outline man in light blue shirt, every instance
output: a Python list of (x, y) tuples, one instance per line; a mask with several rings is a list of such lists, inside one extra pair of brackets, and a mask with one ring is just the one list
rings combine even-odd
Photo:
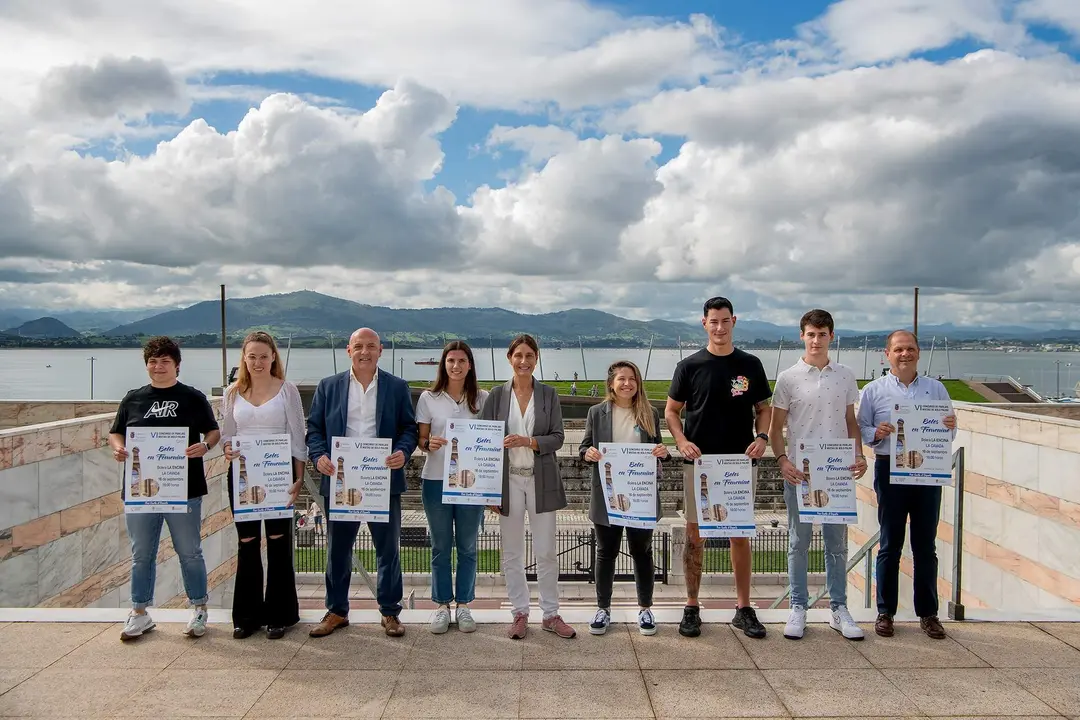
[[(865, 386), (862, 391), (857, 417), (863, 440), (876, 453), (874, 486), (878, 505), (878, 518), (881, 531), (879, 552), (876, 563), (878, 616), (874, 631), (881, 637), (893, 636), (893, 617), (897, 611), (899, 572), (908, 516), (911, 523), (911, 542), (914, 570), (914, 606), (924, 632), (931, 638), (942, 639), (946, 635), (938, 617), (936, 534), (940, 513), (941, 487), (890, 484), (889, 436), (897, 430), (890, 422), (892, 409), (897, 401), (924, 400), (951, 403), (947, 390), (938, 380), (918, 375), (919, 345), (916, 337), (910, 331), (898, 330), (888, 336), (885, 347), (892, 371)], [(956, 421), (954, 412), (943, 418), (943, 425), (955, 433)]]

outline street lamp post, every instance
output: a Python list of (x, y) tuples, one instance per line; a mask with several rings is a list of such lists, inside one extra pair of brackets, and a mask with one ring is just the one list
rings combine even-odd
[(90, 365), (90, 399), (93, 400), (94, 396), (94, 364), (97, 359), (93, 356), (88, 358)]
[[(1060, 368), (1064, 361), (1059, 360), (1055, 360), (1056, 370), (1056, 398), (1060, 399), (1062, 397), (1061, 393), (1060, 376)], [(1070, 362), (1065, 362), (1066, 367), (1071, 367), (1072, 363)]]

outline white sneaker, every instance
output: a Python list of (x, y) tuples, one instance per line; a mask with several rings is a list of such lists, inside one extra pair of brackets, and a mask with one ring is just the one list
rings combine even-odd
[(188, 623), (184, 632), (185, 636), (198, 638), (205, 634), (208, 617), (207, 610), (197, 608), (193, 610), (192, 616)]
[(606, 632), (610, 623), (610, 613), (607, 609), (599, 608), (596, 613), (589, 629), (591, 635), (604, 635)]
[(126, 641), (134, 639), (155, 628), (155, 624), (148, 613), (138, 614), (133, 610), (129, 615), (121, 634), (121, 640)]
[(468, 607), (460, 606), (456, 607), (455, 620), (460, 632), (469, 633), (476, 631), (476, 623)]
[(788, 620), (784, 630), (784, 637), (790, 639), (801, 639), (804, 635), (806, 624), (806, 608), (800, 605), (791, 606), (791, 608)]
[(435, 611), (429, 626), (430, 632), (434, 634), (442, 634), (447, 632), (449, 628), (451, 618), (449, 609), (444, 606), (439, 606)]
[(853, 640), (862, 640), (864, 637), (864, 632), (855, 622), (846, 606), (842, 605), (831, 613), (830, 624), (831, 628), (840, 632), (846, 639)]

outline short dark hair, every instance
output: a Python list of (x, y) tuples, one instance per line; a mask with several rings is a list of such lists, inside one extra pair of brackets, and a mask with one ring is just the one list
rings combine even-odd
[(886, 350), (891, 349), (894, 337), (900, 335), (907, 335), (911, 337), (917, 348), (921, 349), (919, 343), (917, 336), (913, 331), (901, 329), (892, 331), (886, 338)]
[(822, 309), (812, 309), (803, 315), (800, 322), (800, 333), (804, 332), (807, 325), (819, 328), (826, 328), (831, 334), (834, 330), (834, 320), (830, 313)]
[(150, 358), (161, 357), (171, 357), (178, 367), (181, 362), (181, 352), (177, 342), (166, 336), (155, 336), (145, 342), (143, 349), (144, 364), (149, 362)]
[(710, 310), (722, 310), (727, 309), (734, 317), (734, 311), (733, 306), (730, 300), (721, 296), (717, 296), (705, 301), (703, 308), (703, 317), (707, 317)]
[(539, 348), (537, 342), (531, 335), (525, 334), (521, 334), (514, 338), (511, 342), (508, 348), (507, 355), (508, 358), (512, 356), (515, 350), (519, 345), (524, 344), (533, 350), (534, 353), (539, 354)]

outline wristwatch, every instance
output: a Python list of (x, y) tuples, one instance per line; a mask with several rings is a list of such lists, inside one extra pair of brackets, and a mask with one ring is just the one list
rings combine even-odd
[(210, 452), (212, 448), (207, 442), (203, 441), (203, 443), (202, 443), (206, 449), (206, 452)]
[(761, 432), (763, 433), (759, 433), (754, 437), (757, 439), (759, 438), (763, 440), (768, 444), (769, 438), (768, 434)]

